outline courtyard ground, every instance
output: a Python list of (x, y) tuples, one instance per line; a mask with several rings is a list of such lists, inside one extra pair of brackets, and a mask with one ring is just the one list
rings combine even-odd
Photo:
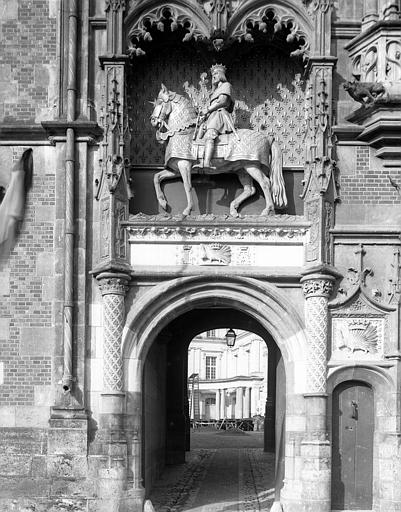
[(263, 453), (263, 433), (258, 432), (208, 431), (196, 430), (191, 432), (191, 451), (187, 453), (185, 464), (167, 467), (162, 477), (153, 488), (150, 498), (156, 512), (247, 512), (257, 511), (268, 512), (274, 500), (274, 453)]

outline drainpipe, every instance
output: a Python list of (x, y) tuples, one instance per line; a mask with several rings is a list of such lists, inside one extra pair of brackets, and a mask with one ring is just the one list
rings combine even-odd
[[(73, 380), (73, 326), (74, 314), (73, 291), (74, 251), (74, 185), (75, 163), (75, 133), (73, 128), (66, 128), (66, 146), (65, 169), (66, 189), (65, 220), (65, 254), (63, 319), (64, 329), (64, 366), (62, 384), (64, 392), (70, 392)], [(77, 43), (77, 27), (78, 9), (77, 0), (69, 0), (69, 42), (67, 96), (67, 123), (75, 122), (76, 112), (76, 95)]]

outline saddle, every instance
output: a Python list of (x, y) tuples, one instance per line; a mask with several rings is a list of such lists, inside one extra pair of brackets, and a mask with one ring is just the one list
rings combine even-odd
[[(220, 134), (215, 140), (214, 147), (213, 158), (225, 158), (227, 153), (227, 149), (230, 142), (234, 136), (233, 132), (228, 134)], [(204, 155), (205, 137), (200, 139), (196, 139), (192, 141), (192, 154), (195, 159), (202, 159)]]

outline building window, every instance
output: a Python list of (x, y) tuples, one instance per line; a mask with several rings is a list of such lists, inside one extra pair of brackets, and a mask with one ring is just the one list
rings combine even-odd
[(206, 356), (206, 379), (212, 379), (210, 380), (216, 379), (216, 359), (218, 358), (211, 356)]
[(206, 336), (209, 337), (215, 337), (216, 335), (216, 331), (214, 330), (210, 330), (206, 331)]

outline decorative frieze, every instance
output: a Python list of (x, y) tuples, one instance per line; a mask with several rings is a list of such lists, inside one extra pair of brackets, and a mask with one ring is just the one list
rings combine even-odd
[(182, 226), (143, 226), (139, 227), (131, 226), (127, 228), (131, 240), (140, 241), (153, 241), (162, 240), (179, 241), (186, 240), (199, 241), (207, 239), (213, 240), (224, 239), (244, 240), (245, 241), (271, 241), (280, 240), (284, 241), (287, 239), (293, 242), (302, 241), (308, 230), (305, 228), (281, 228), (277, 227), (267, 228), (248, 227), (250, 228), (224, 227), (210, 227), (201, 226), (197, 227), (191, 226), (186, 227)]

